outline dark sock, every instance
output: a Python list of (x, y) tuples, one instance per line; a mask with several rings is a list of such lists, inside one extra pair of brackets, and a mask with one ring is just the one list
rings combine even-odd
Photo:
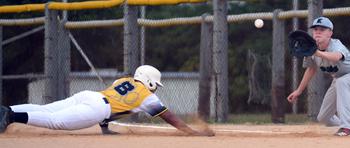
[(13, 112), (12, 117), (13, 118), (9, 120), (12, 122), (15, 122), (27, 124), (28, 120), (28, 114), (25, 112)]

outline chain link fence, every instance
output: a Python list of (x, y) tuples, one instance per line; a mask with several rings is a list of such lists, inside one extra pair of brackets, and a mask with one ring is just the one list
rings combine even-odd
[[(32, 71), (28, 70), (22, 73), (4, 73), (4, 95), (9, 97), (4, 98), (2, 104), (9, 105), (23, 103), (27, 103), (44, 104), (63, 99), (73, 94), (83, 90), (91, 90), (98, 91), (102, 90), (112, 83), (116, 78), (131, 74), (126, 72), (124, 63), (125, 57), (123, 44), (123, 39), (125, 35), (123, 31), (123, 21), (119, 24), (106, 27), (102, 25), (107, 22), (102, 19), (107, 19), (122, 20), (123, 15), (123, 11), (109, 10), (99, 10), (103, 15), (90, 15), (94, 12), (81, 11), (71, 12), (68, 13), (68, 20), (64, 20), (62, 15), (59, 11), (46, 9), (46, 17), (6, 19), (1, 22), (12, 27), (6, 27), (10, 33), (23, 26), (15, 26), (19, 24), (29, 25), (27, 35), (20, 39), (30, 41), (30, 38), (36, 39), (28, 43), (33, 43), (33, 49), (26, 48), (27, 52), (33, 51), (34, 56), (28, 57), (39, 60), (31, 63), (22, 63), (18, 62), (17, 64), (22, 65), (28, 64), (39, 69), (38, 71)], [(173, 72), (167, 72), (164, 69), (162, 81), (166, 87), (159, 89), (156, 93), (161, 99), (171, 110), (180, 115), (193, 114), (197, 111), (198, 85), (198, 73), (194, 72)], [(166, 67), (166, 65), (157, 63), (148, 63), (157, 59), (166, 59), (166, 56), (171, 56), (168, 51), (175, 50), (181, 50), (186, 51), (186, 49), (167, 48), (169, 49), (158, 49), (158, 55), (149, 54), (149, 58), (144, 61), (147, 64), (155, 65), (157, 67)], [(22, 95), (13, 96), (14, 90), (8, 90), (11, 86), (19, 88), (15, 83), (24, 85), (19, 91)], [(13, 41), (5, 40), (3, 44), (10, 44), (23, 43), (19, 40)], [(146, 44), (159, 44), (150, 37)], [(15, 50), (20, 50), (4, 45), (4, 51)], [(147, 35), (151, 36), (157, 29), (148, 29)], [(187, 41), (180, 41), (175, 43), (185, 45)], [(9, 57), (9, 53), (5, 52), (3, 57)], [(14, 36), (18, 37), (21, 32), (17, 32)], [(85, 24), (94, 25), (85, 28)], [(7, 84), (7, 80), (11, 80), (12, 84)], [(83, 20), (89, 20), (89, 22), (84, 22), (78, 23)], [(16, 65), (14, 64), (4, 63), (4, 65)], [(8, 38), (6, 32), (4, 32), (5, 38)], [(175, 35), (168, 38), (178, 38)], [(146, 52), (152, 53), (152, 48)], [(173, 45), (161, 45), (164, 47)], [(39, 27), (35, 26), (30, 26), (38, 24)], [(199, 51), (194, 53), (198, 55)]]
[[(138, 18), (135, 5), (127, 9), (121, 6), (98, 10), (70, 10), (67, 17), (62, 15), (62, 11), (46, 9), (45, 13), (40, 15), (34, 13), (35, 18), (22, 17), (15, 14), (6, 14), (0, 21), (2, 28), (2, 62), (3, 72), (2, 79), (2, 104), (9, 105), (23, 103), (34, 103), (43, 104), (62, 99), (82, 90), (102, 90), (119, 77), (132, 74), (136, 67), (142, 63), (153, 65), (162, 70), (164, 87), (159, 89), (156, 93), (171, 110), (180, 115), (197, 113), (199, 108), (200, 80), (210, 82), (204, 84), (212, 86), (206, 89), (211, 93), (206, 98), (207, 106), (202, 108), (210, 111), (205, 114), (209, 114), (218, 121), (224, 121), (229, 109), (228, 100), (216, 100), (222, 96), (226, 97), (224, 91), (235, 92), (245, 88), (235, 88), (227, 86), (222, 87), (218, 81), (222, 82), (227, 81), (226, 77), (216, 77), (220, 74), (226, 73), (225, 67), (232, 67), (230, 59), (223, 59), (221, 54), (228, 56), (244, 57), (252, 62), (247, 71), (254, 72), (254, 62), (259, 64), (259, 59), (254, 59), (257, 55), (257, 49), (253, 49), (249, 55), (234, 55), (234, 53), (225, 53), (225, 48), (235, 48), (233, 47), (218, 47), (222, 39), (218, 36), (206, 41), (215, 43), (206, 45), (209, 50), (215, 48), (214, 53), (208, 55), (201, 60), (201, 54), (205, 52), (201, 44), (206, 37), (201, 37), (203, 30), (199, 24), (206, 23), (212, 24), (214, 17), (209, 15), (205, 17), (199, 16), (168, 18), (163, 19), (143, 18)], [(227, 23), (242, 22), (259, 18), (273, 20), (273, 12), (259, 13), (233, 15), (227, 15)], [(280, 12), (274, 17), (282, 20), (296, 17), (307, 18), (307, 11), (301, 11), (292, 11)], [(350, 8), (325, 9), (324, 16), (346, 15), (350, 14)], [(202, 75), (198, 72), (200, 68), (200, 63), (209, 59), (217, 58), (207, 64), (214, 65), (207, 70), (211, 75), (206, 75), (206, 79), (200, 79)], [(144, 37), (139, 34), (139, 27), (131, 27), (128, 25), (145, 26)], [(213, 34), (221, 31), (212, 26), (207, 29)], [(156, 38), (158, 33), (167, 33), (168, 38)], [(167, 69), (167, 64), (170, 60), (177, 69)], [(250, 93), (250, 101), (256, 100), (259, 94)], [(230, 82), (238, 82), (241, 80), (230, 77)], [(172, 30), (182, 30), (182, 34), (173, 33)], [(270, 57), (265, 53), (260, 53), (262, 58)], [(191, 55), (187, 57), (175, 56), (175, 54)], [(262, 67), (263, 71), (270, 70), (271, 67)], [(250, 87), (271, 87), (267, 86), (250, 85)], [(139, 50), (142, 43), (144, 43), (144, 50)], [(199, 51), (190, 51), (190, 49), (195, 48)], [(149, 49), (148, 46), (159, 48)], [(29, 12), (25, 16), (32, 16)], [(225, 38), (225, 33), (220, 35)], [(262, 99), (270, 98), (269, 95)], [(237, 64), (237, 60), (232, 63)], [(180, 72), (171, 72), (179, 70)]]

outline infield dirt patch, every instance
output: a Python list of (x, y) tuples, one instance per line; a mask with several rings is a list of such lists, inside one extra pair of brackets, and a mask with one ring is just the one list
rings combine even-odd
[(216, 148), (272, 148), (276, 147), (289, 148), (327, 148), (344, 147), (348, 148), (350, 145), (350, 137), (337, 137), (332, 135), (338, 128), (324, 126), (316, 124), (304, 125), (209, 125), (216, 132), (216, 136), (212, 137), (199, 137), (189, 136), (166, 125), (131, 125), (133, 126), (110, 125), (110, 129), (122, 133), (118, 135), (107, 136), (101, 135), (98, 125), (87, 129), (72, 131), (65, 131), (44, 129), (20, 124), (12, 124), (5, 133), (0, 135), (0, 148), (26, 148), (30, 147), (41, 148), (95, 148), (102, 147), (106, 148), (110, 147), (123, 148), (152, 148), (156, 147), (173, 148), (207, 148), (211, 147)]

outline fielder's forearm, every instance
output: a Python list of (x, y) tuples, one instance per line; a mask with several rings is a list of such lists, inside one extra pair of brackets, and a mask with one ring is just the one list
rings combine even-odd
[(307, 86), (309, 82), (316, 72), (316, 68), (314, 67), (311, 67), (307, 68), (302, 79), (301, 83), (300, 83), (298, 88), (297, 89), (299, 92), (300, 90), (300, 93), (304, 91)]
[(317, 50), (314, 55), (319, 57), (330, 61), (337, 62), (342, 59), (343, 55), (339, 52), (325, 52)]

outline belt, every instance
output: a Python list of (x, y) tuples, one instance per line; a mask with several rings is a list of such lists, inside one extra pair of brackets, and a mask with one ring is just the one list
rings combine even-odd
[(109, 104), (109, 100), (108, 102), (107, 98), (104, 97), (102, 98), (106, 104)]

